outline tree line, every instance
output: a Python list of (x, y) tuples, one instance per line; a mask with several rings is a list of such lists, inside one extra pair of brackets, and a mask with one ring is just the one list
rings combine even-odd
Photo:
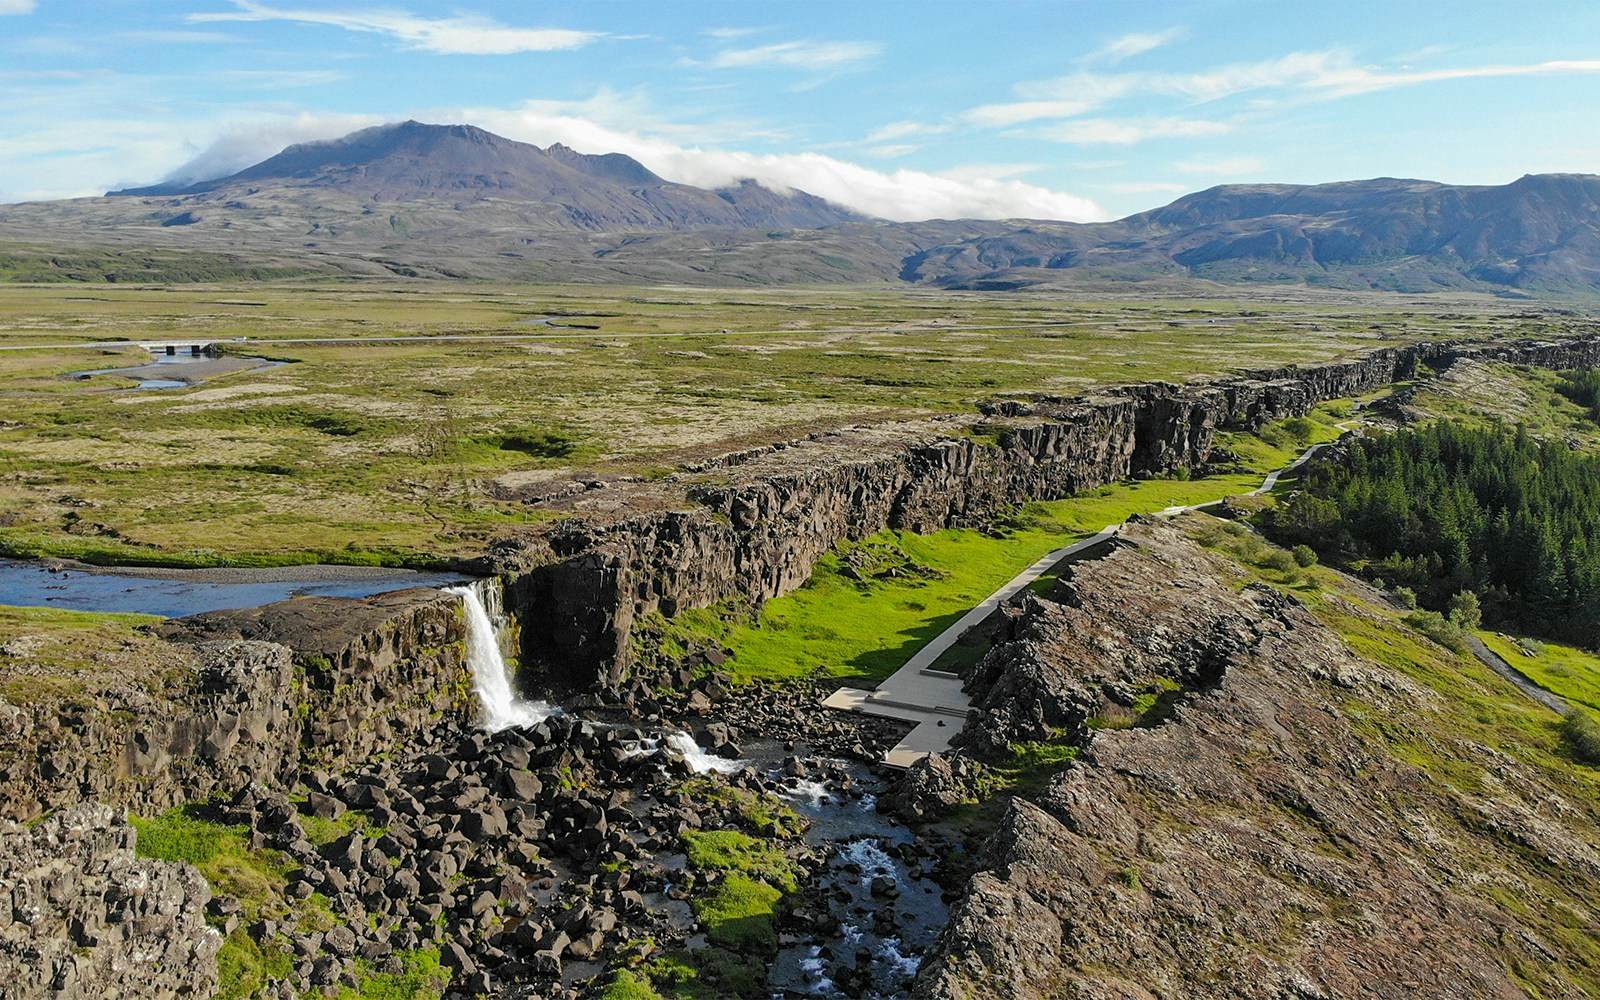
[[(1564, 443), (1537, 440), (1521, 428), (1477, 428), (1454, 422), (1439, 422), (1416, 429), (1352, 440), (1342, 447), (1339, 460), (1314, 464), (1301, 477), (1299, 491), (1276, 509), (1272, 527), (1284, 544), (1308, 544), (1322, 557), (1363, 567), (1368, 575), (1413, 589), (1422, 607), (1444, 612), (1462, 592), (1476, 592), (1487, 620), (1594, 649), (1600, 642), (1600, 457), (1575, 450)], [(1592, 373), (1572, 381), (1575, 401), (1594, 407), (1600, 376)]]

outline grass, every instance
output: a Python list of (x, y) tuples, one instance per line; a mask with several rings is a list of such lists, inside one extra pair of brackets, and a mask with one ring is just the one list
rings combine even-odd
[[(758, 620), (722, 607), (689, 612), (659, 623), (677, 648), (714, 641), (728, 646), (735, 656), (724, 668), (740, 679), (805, 676), (817, 673), (873, 684), (899, 668), (914, 652), (1043, 555), (1133, 516), (1217, 499), (1257, 488), (1263, 476), (1253, 471), (1191, 480), (1161, 479), (1125, 482), (1100, 488), (1071, 499), (1027, 504), (1008, 522), (1000, 535), (959, 528), (925, 535), (887, 530), (860, 543), (845, 543), (819, 561), (809, 581), (797, 591), (766, 603)], [(894, 563), (898, 574), (883, 580), (855, 568), (861, 563), (871, 567)], [(1052, 579), (1046, 576), (1036, 586), (1047, 589)], [(857, 558), (864, 549), (872, 554), (867, 560)], [(960, 667), (960, 660), (940, 664)]]
[(690, 864), (698, 869), (745, 875), (766, 882), (782, 892), (794, 892), (798, 890), (797, 867), (780, 848), (765, 840), (760, 840), (738, 831), (728, 830), (689, 831), (682, 836)]
[(439, 1000), (448, 988), (451, 976), (449, 970), (441, 965), (439, 949), (431, 947), (396, 953), (402, 967), (398, 973), (388, 973), (379, 971), (362, 958), (355, 962), (358, 984), (355, 988), (340, 987), (335, 994), (338, 1000)]
[[(1247, 344), (1252, 365), (1303, 363), (1349, 356), (1379, 342), (1446, 333), (1459, 337), (1548, 334), (1561, 324), (1546, 317), (1519, 319), (1488, 302), (1439, 319), (1379, 296), (1340, 300), (1309, 295), (1299, 302), (1133, 301), (879, 289), (687, 290), (553, 287), (276, 285), (136, 287), (118, 285), (0, 286), (0, 347), (188, 337), (253, 342), (231, 348), (295, 362), (171, 392), (125, 392), (61, 375), (125, 361), (96, 349), (0, 351), (0, 545), (25, 554), (76, 552), (100, 559), (254, 564), (348, 558), (407, 561), (476, 554), (486, 539), (530, 515), (505, 492), (552, 470), (588, 467), (645, 474), (700, 455), (883, 417), (972, 411), (978, 400), (1029, 391), (1072, 394), (1100, 384), (1229, 372)], [(531, 334), (539, 340), (465, 343), (396, 343), (392, 338)], [(593, 330), (534, 327), (526, 320), (560, 314)], [(355, 345), (284, 343), (296, 337), (353, 338)]]
[(1480, 631), (1476, 634), (1487, 646), (1536, 683), (1571, 703), (1585, 706), (1593, 711), (1600, 712), (1600, 654), (1553, 643), (1508, 637), (1500, 634)]
[(107, 679), (156, 683), (178, 666), (183, 657), (141, 632), (142, 626), (162, 620), (148, 615), (94, 613), (42, 608), (28, 608), (0, 605), (0, 695), (13, 704), (26, 706), (79, 695), (94, 684)]

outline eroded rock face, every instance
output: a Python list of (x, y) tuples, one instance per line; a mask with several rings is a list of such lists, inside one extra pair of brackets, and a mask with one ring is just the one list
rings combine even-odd
[(212, 890), (191, 865), (135, 858), (135, 831), (108, 806), (84, 804), (59, 812), (30, 829), (0, 819), (0, 994), (12, 1000), (61, 1000), (92, 997), (107, 1000), (156, 1000), (213, 995), (218, 983), (217, 955), (222, 937), (205, 923), (205, 908)]
[(441, 712), (473, 712), (473, 697), (464, 651), (465, 626), (459, 614), (459, 597), (419, 588), (370, 598), (303, 598), (249, 610), (217, 612), (161, 624), (160, 634), (194, 652), (159, 688), (125, 683), (75, 696), (23, 706), (0, 705), (0, 732), (15, 736), (0, 746), (0, 816), (24, 821), (87, 800), (115, 803), (147, 815), (315, 764), (326, 766), (363, 758), (433, 724)]
[[(509, 578), (508, 599), (521, 620), (524, 668), (543, 672), (544, 679), (581, 688), (615, 686), (630, 673), (632, 629), (642, 615), (704, 607), (732, 598), (759, 602), (790, 592), (807, 579), (819, 558), (842, 540), (863, 538), (887, 527), (921, 532), (991, 523), (998, 509), (1027, 500), (1060, 498), (1127, 477), (1168, 473), (1205, 463), (1219, 428), (1253, 428), (1274, 419), (1305, 414), (1319, 401), (1361, 394), (1413, 375), (1420, 364), (1443, 366), (1461, 358), (1496, 359), (1557, 368), (1593, 367), (1600, 359), (1600, 338), (1564, 342), (1465, 346), (1435, 342), (1379, 349), (1356, 360), (1252, 373), (1249, 377), (1177, 385), (1162, 382), (1114, 388), (1084, 397), (1031, 396), (985, 404), (983, 416), (856, 427), (767, 448), (742, 451), (658, 482), (609, 485), (604, 489), (541, 487), (541, 494), (506, 494), (569, 517), (499, 541), (487, 556), (486, 567)], [(970, 433), (978, 423), (999, 443), (980, 441)]]
[(1262, 587), (1238, 588), (1238, 569), (1197, 547), (1168, 523), (1128, 528), (1125, 543), (1076, 568), (1050, 601), (1029, 599), (983, 667), (974, 737), (995, 728), (1015, 739), (1073, 727), (1160, 676), (1181, 684), (1168, 704), (1134, 728), (1084, 733), (1083, 753), (1035, 801), (1015, 800), (917, 982), (919, 997), (1226, 998), (1483, 998), (1586, 995), (1557, 968), (1586, 962), (1574, 942), (1542, 939), (1503, 897), (1589, 912), (1600, 867), (1600, 822), (1593, 805), (1531, 766), (1475, 744), (1494, 777), (1461, 787), (1401, 760), (1379, 737), (1359, 732), (1352, 719), (1382, 718), (1400, 726), (1438, 708), (1436, 695), (1396, 673), (1358, 657), (1299, 602)]

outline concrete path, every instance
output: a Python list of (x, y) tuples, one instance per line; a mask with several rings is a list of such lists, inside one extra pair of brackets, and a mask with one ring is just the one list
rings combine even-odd
[[(1110, 525), (1094, 535), (1044, 555), (911, 656), (907, 663), (872, 690), (840, 687), (821, 703), (826, 707), (915, 722), (917, 727), (885, 755), (884, 762), (895, 767), (908, 767), (929, 754), (948, 751), (952, 739), (961, 729), (972, 704), (956, 674), (932, 669), (932, 665), (971, 628), (988, 618), (994, 611), (1063, 560), (1109, 539), (1119, 531), (1122, 525)], [(1262, 486), (1246, 495), (1263, 495), (1275, 487), (1282, 476), (1300, 467), (1326, 444), (1312, 445), (1292, 463), (1267, 475)], [(1199, 504), (1167, 507), (1154, 515), (1168, 517), (1221, 504), (1227, 497)]]

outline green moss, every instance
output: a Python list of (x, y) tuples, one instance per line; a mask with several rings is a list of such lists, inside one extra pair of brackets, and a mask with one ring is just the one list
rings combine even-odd
[(356, 963), (357, 988), (340, 987), (334, 995), (340, 1000), (440, 1000), (450, 983), (450, 972), (441, 965), (439, 949), (430, 947), (396, 954), (402, 965), (401, 971), (394, 973), (379, 972), (367, 961), (358, 959)]
[(785, 892), (798, 891), (798, 866), (776, 845), (733, 830), (689, 831), (682, 836), (690, 864), (698, 869), (743, 874), (768, 882)]
[(709, 896), (696, 900), (694, 904), (695, 913), (706, 927), (709, 940), (737, 954), (749, 956), (771, 956), (777, 953), (777, 937), (774, 923), (778, 904), (783, 895), (782, 891), (766, 882), (734, 871), (728, 874)]
[(615, 971), (612, 979), (599, 994), (601, 1000), (662, 1000), (662, 996), (653, 988), (649, 979), (625, 969)]

